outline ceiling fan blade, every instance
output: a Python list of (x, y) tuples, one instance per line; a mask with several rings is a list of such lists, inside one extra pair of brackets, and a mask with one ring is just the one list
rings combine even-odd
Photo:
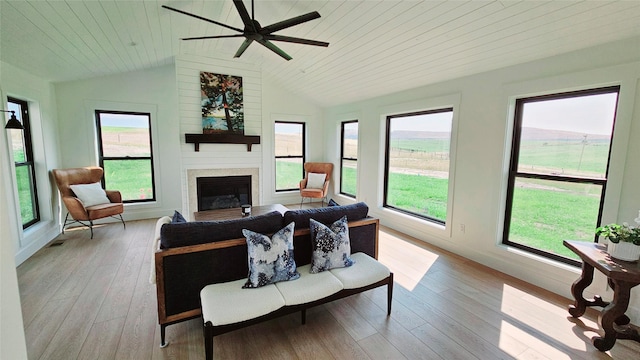
[(263, 27), (260, 33), (264, 35), (291, 27), (312, 20), (316, 19), (322, 16), (316, 11), (295, 17), (276, 23)]
[(185, 38), (181, 38), (181, 40), (197, 40), (212, 39), (227, 38), (244, 37), (244, 35), (242, 34), (236, 34), (234, 35), (223, 35), (211, 36), (191, 37)]
[(264, 39), (262, 40), (255, 40), (257, 41), (261, 44), (277, 54), (283, 58), (288, 61), (292, 59), (292, 57), (290, 56), (278, 47), (269, 41)]
[(234, 56), (234, 58), (239, 58), (245, 51), (248, 47), (253, 41), (253, 39), (251, 39), (247, 38), (241, 45), (239, 49), (237, 51)]
[(330, 43), (318, 41), (287, 36), (275, 35), (268, 34), (263, 36), (264, 40), (278, 41), (294, 43), (319, 46), (328, 47)]
[(243, 33), (243, 30), (212, 20), (193, 14), (177, 9), (164, 5), (162, 5), (162, 7), (167, 9), (173, 11), (189, 16), (208, 22), (239, 32)]
[(249, 29), (254, 31), (252, 32), (256, 32), (257, 30), (254, 25), (254, 23), (252, 19), (249, 15), (247, 10), (242, 0), (233, 0), (233, 2), (245, 26), (245, 29)]

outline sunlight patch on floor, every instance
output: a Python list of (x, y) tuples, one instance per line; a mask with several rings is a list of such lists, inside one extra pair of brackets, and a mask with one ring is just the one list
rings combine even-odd
[(413, 290), (440, 256), (428, 250), (413, 244), (397, 236), (390, 232), (380, 231), (379, 252), (378, 260), (389, 268), (394, 274), (394, 282), (410, 291)]
[[(573, 321), (566, 309), (505, 284), (502, 291), (501, 310), (511, 321), (502, 321), (501, 333), (506, 333), (513, 337), (515, 333), (522, 338), (522, 342), (540, 344), (540, 349), (535, 348), (545, 356), (553, 359), (568, 358), (564, 353), (548, 344), (549, 340), (545, 338), (558, 339), (567, 346), (580, 351), (587, 351), (590, 337), (598, 335), (598, 325), (587, 318), (580, 318), (580, 322)], [(565, 318), (558, 318), (558, 314), (567, 316)], [(555, 357), (561, 354), (565, 357)], [(578, 326), (579, 322), (585, 326)]]
[(514, 354), (514, 358), (531, 358), (560, 360), (563, 359), (571, 359), (571, 356), (558, 349), (526, 331), (503, 320), (500, 326), (500, 337), (498, 347), (507, 353), (510, 347), (509, 343), (515, 339), (531, 347), (522, 354)]

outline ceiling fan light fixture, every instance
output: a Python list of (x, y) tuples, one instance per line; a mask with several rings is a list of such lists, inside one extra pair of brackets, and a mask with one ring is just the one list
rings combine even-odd
[(245, 41), (241, 44), (234, 57), (239, 58), (254, 40), (286, 60), (293, 58), (273, 43), (271, 41), (277, 41), (317, 46), (328, 47), (329, 43), (319, 41), (272, 34), (275, 32), (307, 22), (315, 19), (320, 18), (320, 14), (316, 11), (291, 18), (263, 27), (260, 24), (254, 17), (254, 0), (251, 1), (251, 17), (244, 4), (243, 0), (232, 0), (243, 22), (244, 29), (240, 29), (206, 18), (164, 5), (162, 5), (163, 8), (218, 25), (237, 32), (240, 34), (228, 35), (205, 36), (182, 38), (182, 40), (192, 40), (215, 39), (237, 37), (245, 37)]

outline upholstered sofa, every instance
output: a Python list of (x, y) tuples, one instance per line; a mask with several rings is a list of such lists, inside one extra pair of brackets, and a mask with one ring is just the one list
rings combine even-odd
[[(194, 222), (173, 222), (171, 217), (162, 217), (157, 223), (153, 248), (154, 266), (150, 280), (156, 283), (157, 291), (158, 318), (161, 329), (161, 346), (166, 346), (165, 337), (166, 327), (175, 323), (202, 316), (202, 308), (206, 306), (205, 337), (207, 357), (211, 357), (213, 336), (264, 320), (296, 311), (301, 311), (303, 322), (306, 308), (383, 285), (388, 285), (388, 309), (390, 313), (393, 278), (393, 273), (379, 269), (377, 278), (364, 284), (354, 274), (358, 271), (363, 274), (369, 272), (365, 267), (377, 258), (378, 244), (379, 220), (368, 216), (368, 206), (362, 203), (352, 205), (288, 211), (283, 215), (276, 211), (263, 215), (220, 221)], [(302, 274), (311, 261), (312, 245), (309, 228), (310, 218), (328, 226), (346, 215), (348, 223), (351, 252), (355, 257), (357, 266), (352, 266), (351, 279), (349, 273), (343, 274), (341, 288), (327, 293), (326, 297), (311, 296), (312, 301), (295, 301), (296, 305), (283, 304), (272, 311), (262, 312), (248, 318), (246, 314), (228, 317), (224, 310), (217, 309), (213, 298), (222, 294), (223, 298), (231, 292), (239, 290), (248, 273), (247, 246), (242, 230), (246, 229), (263, 234), (273, 234), (287, 224), (296, 223), (293, 238), (295, 261)], [(240, 294), (246, 296), (257, 296), (256, 303), (260, 299), (258, 289), (242, 289)], [(243, 309), (237, 310), (237, 304), (233, 302), (236, 312), (243, 313)], [(302, 284), (300, 279), (289, 282)], [(205, 304), (201, 303), (201, 291)]]

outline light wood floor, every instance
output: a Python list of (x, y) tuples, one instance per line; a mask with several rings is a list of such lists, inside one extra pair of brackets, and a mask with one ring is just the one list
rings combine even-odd
[[(302, 326), (295, 314), (214, 338), (217, 359), (554, 359), (640, 359), (640, 345), (627, 341), (619, 341), (610, 352), (602, 353), (593, 348), (589, 339), (599, 332), (592, 313), (589, 319), (570, 320), (566, 308), (569, 300), (383, 227), (380, 239), (380, 260), (395, 272), (395, 284), (392, 317), (386, 317), (386, 288), (380, 288), (309, 310), (306, 325)], [(159, 348), (155, 287), (148, 282), (151, 261), (150, 246), (155, 220), (129, 221), (126, 229), (116, 223), (97, 228), (92, 241), (87, 230), (74, 230), (58, 237), (64, 244), (44, 248), (17, 268), (29, 359), (202, 359), (204, 355), (200, 318), (167, 327), (168, 348)]]

